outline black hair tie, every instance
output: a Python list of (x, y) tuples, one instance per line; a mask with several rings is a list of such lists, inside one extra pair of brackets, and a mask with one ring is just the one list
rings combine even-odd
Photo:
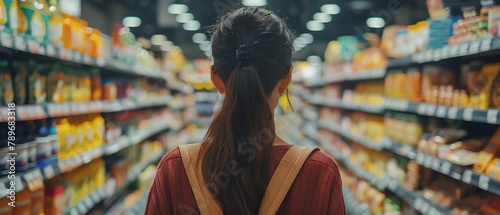
[(238, 49), (236, 51), (236, 58), (240, 60), (247, 60), (253, 55), (253, 51), (251, 47), (247, 47), (246, 45), (240, 45)]

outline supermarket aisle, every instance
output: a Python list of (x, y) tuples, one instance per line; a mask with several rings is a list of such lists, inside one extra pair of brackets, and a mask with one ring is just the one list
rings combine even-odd
[[(265, 1), (244, 0), (243, 5), (269, 5), (282, 13), (298, 34), (294, 42), (294, 74), (289, 97), (282, 95), (276, 114), (276, 132), (287, 142), (300, 145), (320, 147), (340, 164), (343, 183), (343, 193), (348, 214), (500, 214), (500, 92), (500, 31), (500, 1), (427, 0), (423, 1), (400, 1), (396, 9), (390, 0), (358, 1)], [(156, 172), (156, 166), (163, 155), (181, 144), (202, 142), (216, 108), (223, 96), (215, 93), (210, 74), (213, 61), (210, 35), (204, 27), (214, 25), (214, 17), (221, 16), (227, 7), (215, 8), (214, 1), (98, 1), (17, 0), (0, 0), (0, 190), (0, 215), (23, 214), (144, 214), (148, 193)], [(371, 14), (391, 14), (387, 17), (372, 17)], [(233, 1), (221, 1), (232, 7)]]

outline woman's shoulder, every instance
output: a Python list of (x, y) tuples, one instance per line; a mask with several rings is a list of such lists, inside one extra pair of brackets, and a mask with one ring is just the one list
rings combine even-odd
[(327, 171), (334, 173), (338, 173), (339, 169), (338, 165), (333, 158), (323, 152), (323, 151), (317, 150), (311, 154), (304, 165), (306, 165), (306, 168), (318, 168), (322, 170)]
[(182, 164), (182, 160), (180, 152), (178, 147), (175, 147), (177, 148), (171, 150), (165, 154), (158, 164), (158, 168), (160, 168), (178, 164)]

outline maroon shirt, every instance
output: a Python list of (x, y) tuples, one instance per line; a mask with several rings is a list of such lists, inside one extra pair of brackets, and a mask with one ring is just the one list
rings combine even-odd
[[(334, 160), (320, 151), (316, 151), (311, 154), (306, 161), (297, 176), (276, 214), (298, 215), (307, 214), (326, 214), (345, 215), (345, 210), (342, 192), (341, 178), (338, 167)], [(158, 171), (153, 183), (149, 196), (145, 214), (152, 215), (162, 215), (199, 214), (194, 196), (186, 174), (180, 154), (179, 149), (175, 149), (164, 156), (158, 166)], [(273, 174), (284, 154), (292, 145), (277, 145), (272, 147), (272, 158), (271, 165)]]

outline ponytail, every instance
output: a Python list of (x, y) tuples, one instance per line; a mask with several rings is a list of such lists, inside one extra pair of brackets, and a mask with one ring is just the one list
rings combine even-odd
[(226, 93), (220, 108), (216, 113), (201, 147), (202, 161), (202, 169), (204, 178), (212, 194), (218, 198), (225, 214), (257, 214), (270, 177), (269, 176), (270, 148), (275, 136), (273, 115), (269, 106), (267, 96), (261, 83), (259, 75), (251, 64), (244, 62), (239, 64), (229, 77), (226, 83)]
[(294, 34), (282, 19), (272, 12), (258, 7), (248, 7), (239, 9), (223, 16), (213, 29), (212, 42), (212, 54), (214, 58), (213, 73), (221, 79), (225, 87), (225, 96), (211, 123), (202, 144), (197, 163), (201, 165), (203, 177), (211, 193), (219, 202), (225, 214), (257, 215), (262, 199), (270, 179), (271, 146), (276, 136), (273, 115), (274, 104), (269, 104), (269, 99), (277, 85), (288, 73), (291, 65), (291, 57), (293, 49)]

